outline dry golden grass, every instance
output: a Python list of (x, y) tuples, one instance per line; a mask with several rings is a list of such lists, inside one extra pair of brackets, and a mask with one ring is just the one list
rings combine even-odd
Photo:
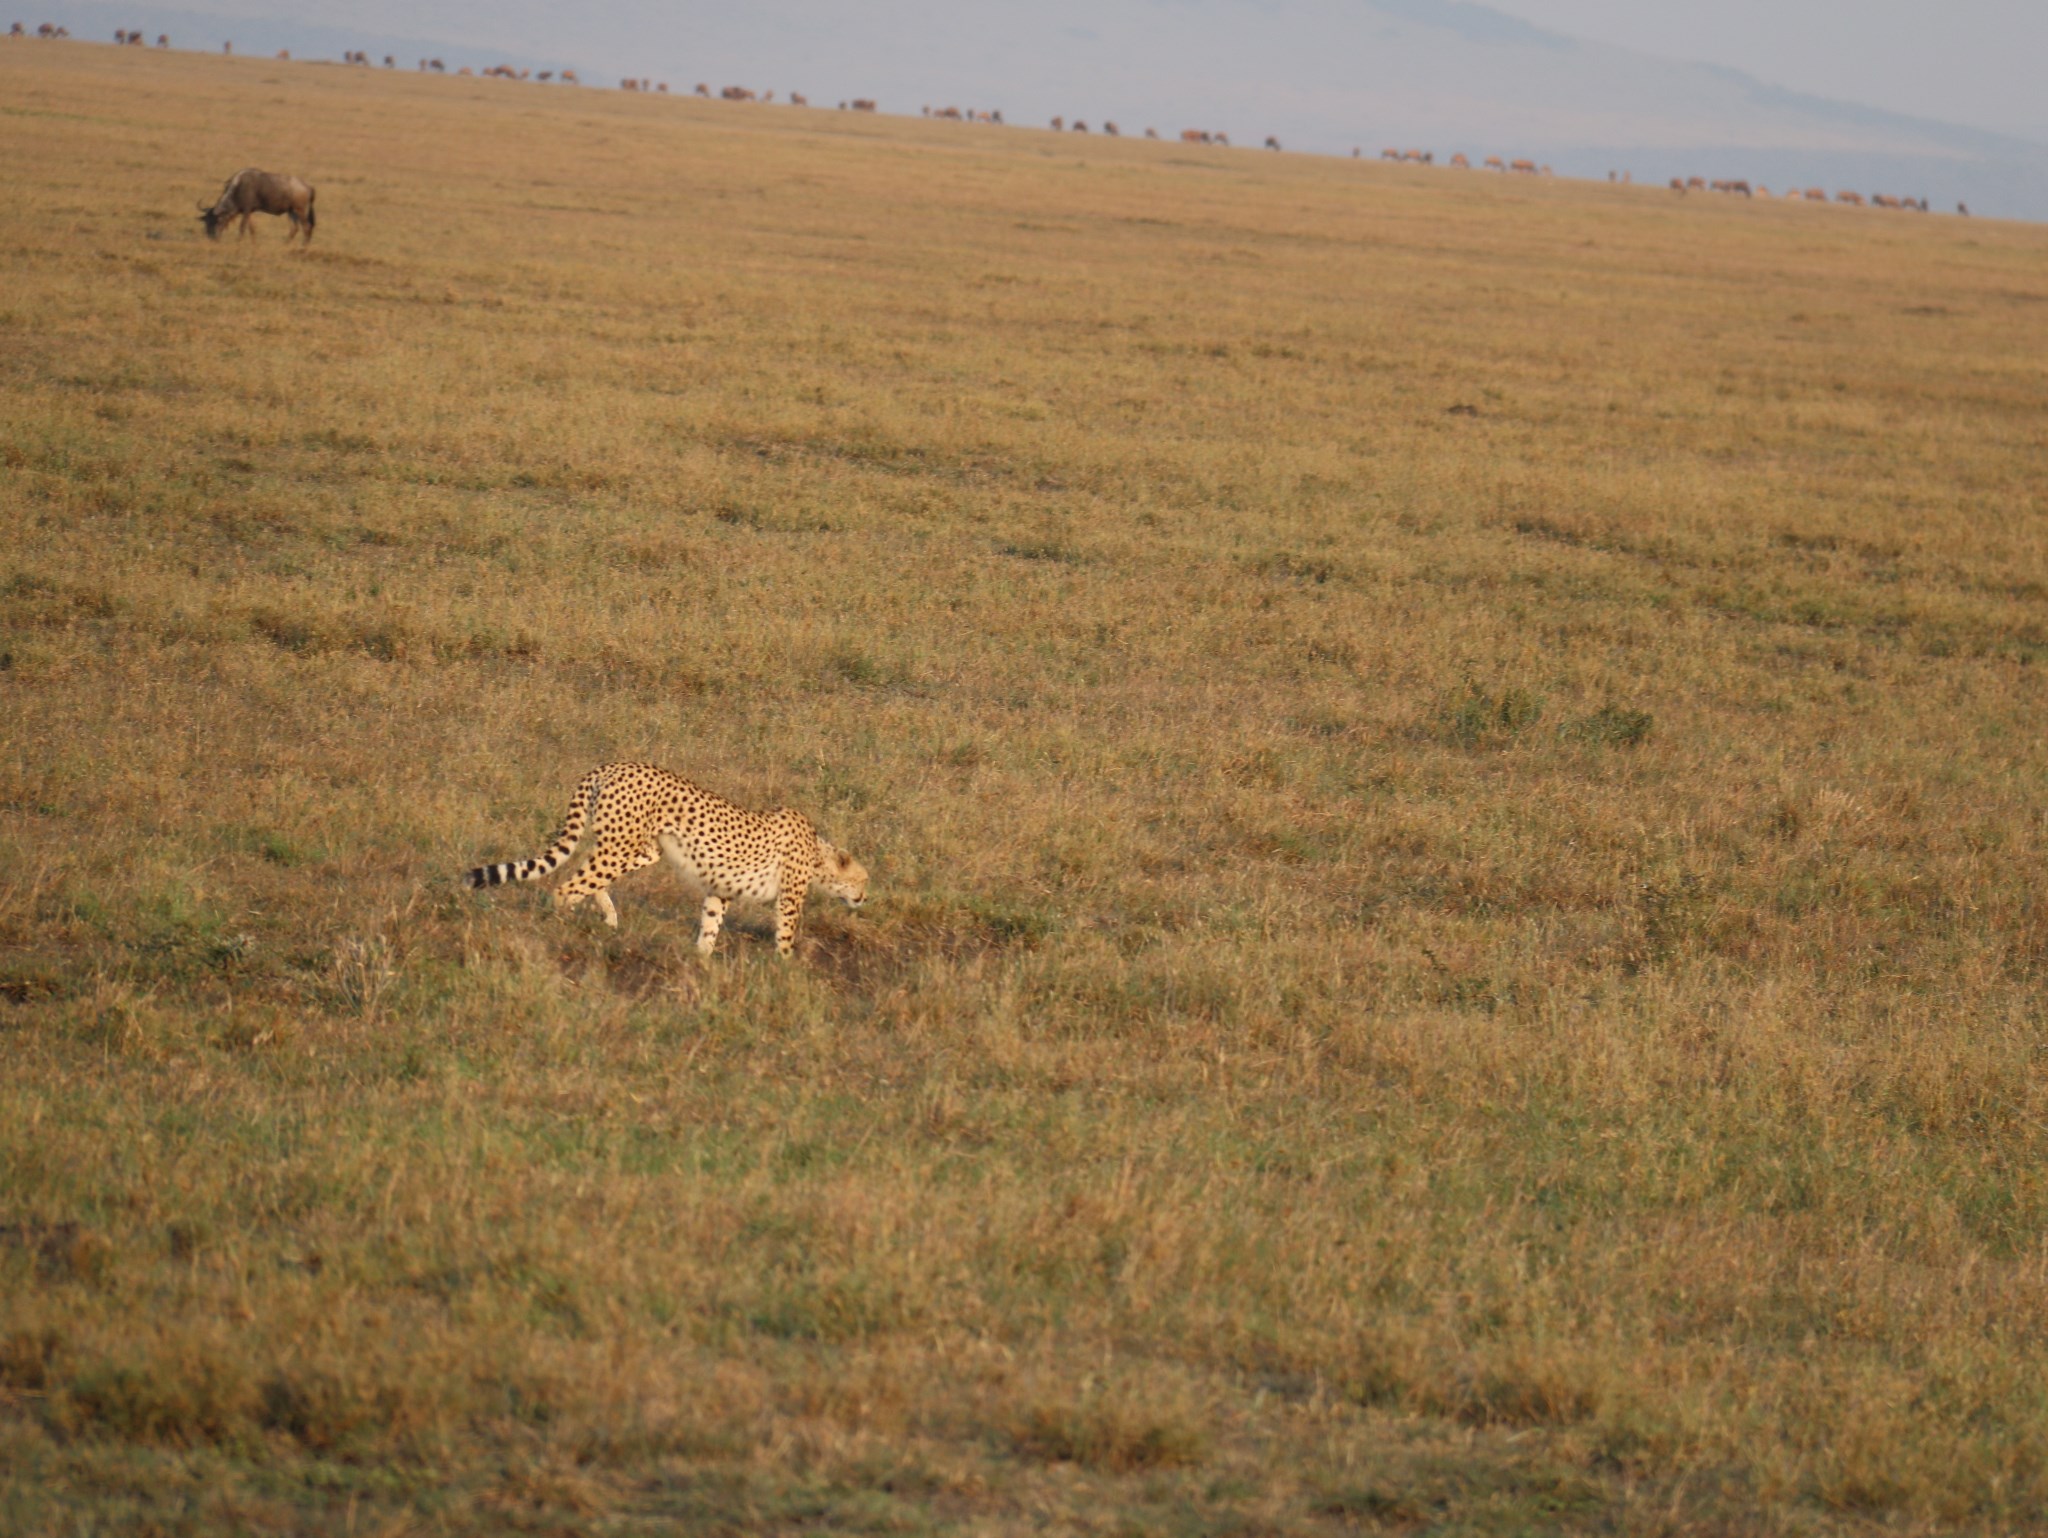
[[(2043, 1077), (2046, 235), (2034, 229), (629, 96), (16, 41), (0, 50), (0, 516), (0, 1527), (24, 1531), (1623, 1531), (2011, 1530), (2048, 1521), (2048, 1077)], [(453, 884), (467, 865), (536, 852), (582, 770), (607, 756), (652, 758), (752, 805), (798, 804), (874, 873), (861, 916), (815, 903), (800, 965), (778, 967), (756, 913), (697, 966), (689, 899), (656, 871), (621, 887), (622, 932)], [(314, 181), (321, 223), (310, 252), (201, 241), (191, 205), (251, 161)]]

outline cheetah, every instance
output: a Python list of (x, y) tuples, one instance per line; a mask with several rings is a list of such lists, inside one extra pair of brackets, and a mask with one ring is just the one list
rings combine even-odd
[(814, 884), (858, 909), (864, 900), (867, 872), (853, 857), (822, 839), (806, 816), (786, 807), (769, 814), (752, 812), (655, 765), (614, 762), (591, 770), (577, 785), (561, 831), (538, 858), (473, 868), (464, 879), (470, 888), (546, 878), (567, 865), (576, 867), (553, 894), (558, 905), (571, 908), (593, 895), (608, 927), (617, 928), (619, 914), (607, 888), (616, 880), (665, 856), (691, 887), (704, 893), (697, 944), (700, 955), (712, 953), (728, 902), (742, 896), (776, 904), (776, 947), (782, 958), (792, 955), (805, 897)]

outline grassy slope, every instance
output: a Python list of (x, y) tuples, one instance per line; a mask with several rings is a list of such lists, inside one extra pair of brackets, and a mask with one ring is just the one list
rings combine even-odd
[[(2043, 1077), (2043, 413), (2048, 237), (2036, 229), (505, 85), (19, 42), (0, 48), (0, 1052), (0, 1526), (497, 1530), (842, 1529), (1810, 1531), (2048, 1520), (2048, 1080)], [(613, 755), (657, 759), (756, 805), (799, 804), (874, 872), (859, 919), (814, 906), (802, 966), (778, 968), (757, 914), (696, 966), (689, 900), (654, 871), (621, 888), (623, 931), (452, 887), (465, 865), (534, 852), (583, 768)], [(191, 204), (252, 160), (316, 182), (322, 228), (310, 254), (201, 242)]]

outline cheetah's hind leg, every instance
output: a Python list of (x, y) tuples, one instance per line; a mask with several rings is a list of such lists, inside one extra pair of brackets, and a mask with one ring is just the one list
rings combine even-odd
[(587, 864), (573, 877), (557, 886), (554, 893), (557, 904), (565, 909), (573, 909), (587, 896), (594, 897), (608, 927), (618, 929), (618, 911), (607, 889), (620, 877), (642, 868), (660, 858), (658, 846), (650, 845), (631, 854), (622, 854), (615, 848), (599, 847), (591, 856)]

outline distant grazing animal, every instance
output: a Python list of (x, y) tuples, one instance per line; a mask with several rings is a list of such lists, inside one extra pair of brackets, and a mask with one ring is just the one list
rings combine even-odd
[(1803, 195), (1806, 201), (1824, 202), (1828, 200), (1824, 189), (1819, 187), (1809, 187), (1804, 190)]
[(233, 49), (233, 45), (231, 40), (223, 42), (223, 55), (232, 55)]
[(1508, 169), (1512, 172), (1533, 175), (1537, 173), (1537, 166), (1533, 161), (1522, 159), (1517, 159), (1510, 162)]
[(276, 58), (281, 61), (289, 61), (291, 57), (289, 49), (281, 49), (276, 53)]
[(391, 69), (396, 67), (394, 56), (388, 54), (383, 57), (383, 68)]
[(1483, 162), (1484, 168), (1504, 173), (1506, 169), (1504, 161), (1499, 156), (1487, 156)]
[(740, 86), (728, 86), (721, 89), (720, 94), (721, 99), (735, 102), (756, 100), (756, 94), (753, 90)]
[(1966, 203), (1959, 202), (1957, 206), (1957, 212), (1959, 216), (1969, 217), (1969, 212)]
[(1871, 194), (1870, 202), (1874, 207), (1898, 210), (1901, 206), (1900, 199), (1894, 196), (1880, 193)]
[(1382, 161), (1398, 162), (1402, 161), (1402, 152), (1398, 149), (1389, 147), (1382, 150), (1379, 157)]
[(1055, 116), (1050, 121), (1050, 126), (1052, 130), (1056, 132), (1064, 130), (1065, 124), (1065, 120), (1063, 116)]
[(26, 36), (26, 30), (24, 24), (19, 21), (15, 21), (11, 26), (9, 35), (16, 37)]
[(1845, 204), (1861, 207), (1865, 201), (1860, 194), (1850, 190), (1843, 190), (1837, 192), (1836, 201), (1841, 204)]
[(1270, 150), (1276, 151), (1280, 151), (1282, 147), (1280, 142), (1276, 136), (1268, 135), (1264, 142), (1264, 147)]
[(156, 40), (155, 46), (159, 48), (168, 49), (171, 45), (167, 34), (159, 34)]
[(796, 92), (790, 92), (788, 98), (789, 104), (798, 107), (809, 107), (808, 99), (804, 94)]
[(854, 99), (851, 104), (853, 111), (872, 113), (877, 112), (877, 102), (872, 99)]
[(1085, 134), (1089, 132), (1088, 126), (1085, 121), (1077, 120), (1072, 124), (1072, 131)]
[(1120, 129), (1115, 121), (1105, 121), (1102, 126), (1102, 131), (1105, 135), (1113, 137), (1120, 137)]
[(560, 78), (563, 83), (574, 85), (580, 83), (577, 73), (572, 69), (565, 69), (560, 72)]
[(541, 83), (549, 83), (553, 78), (554, 71), (541, 71), (535, 78)]
[(1470, 169), (1470, 162), (1467, 156), (1461, 152), (1453, 154), (1449, 163), (1452, 168), (1465, 169)]
[(868, 873), (853, 857), (824, 840), (805, 816), (787, 807), (766, 814), (750, 811), (654, 765), (613, 762), (589, 771), (575, 790), (561, 831), (539, 857), (471, 869), (464, 880), (471, 889), (547, 877), (568, 866), (572, 872), (554, 891), (557, 904), (568, 909), (593, 896), (608, 926), (618, 927), (617, 909), (607, 890), (617, 879), (666, 857), (689, 886), (704, 894), (696, 949), (705, 956), (713, 951), (727, 903), (741, 896), (776, 904), (776, 949), (784, 959), (792, 955), (806, 895), (814, 885), (858, 908), (864, 900)]
[(1211, 136), (1212, 143), (1224, 147), (1230, 147), (1230, 137), (1224, 131), (1214, 131)]
[(1210, 144), (1212, 135), (1205, 131), (1193, 129), (1186, 129), (1181, 132), (1181, 142), (1195, 144)]
[(294, 234), (301, 234), (308, 245), (315, 227), (314, 188), (296, 176), (275, 174), (247, 167), (230, 178), (212, 207), (200, 203), (200, 215), (207, 237), (217, 239), (223, 223), (239, 217), (241, 238), (252, 235), (252, 216), (257, 213), (288, 216), (292, 227), (286, 237), (288, 245)]
[(1143, 137), (1149, 140), (1156, 140), (1160, 137), (1155, 127), (1149, 126), (1144, 129)]
[(1707, 190), (1707, 184), (1704, 178), (1696, 176), (1687, 177), (1685, 185), (1687, 190)]
[(1669, 183), (1670, 189), (1683, 195), (1686, 190), (1686, 183), (1681, 177), (1673, 176)]

